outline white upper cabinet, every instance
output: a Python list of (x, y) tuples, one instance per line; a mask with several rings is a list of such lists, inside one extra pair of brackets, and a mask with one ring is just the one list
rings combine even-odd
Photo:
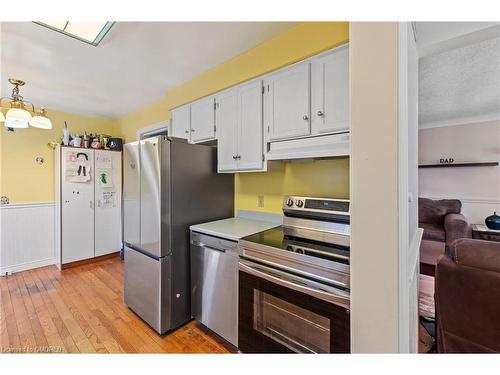
[(238, 90), (236, 89), (232, 89), (222, 93), (216, 97), (217, 105), (216, 113), (217, 135), (218, 142), (217, 146), (218, 156), (218, 172), (224, 172), (233, 171), (237, 169), (237, 161), (236, 156), (238, 153), (238, 139), (237, 139), (239, 131)]
[(280, 71), (267, 77), (265, 82), (266, 94), (266, 114), (265, 125), (269, 134), (268, 135), (268, 140), (273, 141), (310, 135), (310, 64), (308, 61), (293, 66)]
[(262, 81), (258, 80), (250, 83), (239, 86), (239, 117), (240, 121), (239, 132), (239, 151), (237, 157), (239, 170), (259, 170), (263, 168), (263, 118)]
[(312, 95), (311, 110), (312, 134), (319, 134), (348, 131), (350, 127), (349, 114), (349, 53), (348, 44), (335, 49), (332, 51), (311, 60), (311, 91)]
[(220, 94), (216, 98), (216, 116), (218, 147), (218, 172), (256, 171), (263, 170), (264, 165), (263, 158), (263, 152), (262, 93), (262, 81), (258, 80), (235, 87)]
[(215, 139), (215, 120), (214, 97), (211, 96), (197, 101), (191, 104), (191, 142), (196, 143)]
[(189, 141), (191, 132), (190, 125), (190, 105), (186, 105), (172, 110), (172, 137), (188, 139)]

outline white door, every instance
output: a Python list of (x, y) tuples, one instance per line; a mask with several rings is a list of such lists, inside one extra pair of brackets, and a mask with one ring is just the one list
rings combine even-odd
[(310, 63), (306, 62), (281, 71), (269, 77), (266, 83), (266, 90), (268, 90), (269, 118), (268, 116), (269, 136), (270, 141), (309, 135), (310, 133)]
[(262, 81), (258, 80), (238, 87), (239, 93), (239, 125), (238, 147), (239, 151), (237, 155), (238, 167), (239, 170), (255, 170), (262, 169), (263, 163), (263, 115), (262, 111), (263, 107), (262, 98)]
[(94, 155), (94, 160), (95, 172), (94, 176), (95, 184), (95, 200), (96, 204), (95, 211), (95, 256), (99, 256), (119, 251), (121, 243), (121, 230), (122, 208), (121, 198), (122, 188), (122, 169), (121, 152), (101, 150), (95, 150)]
[(186, 139), (190, 139), (190, 105), (186, 105), (172, 110), (172, 137)]
[(63, 147), (61, 151), (62, 166), (61, 167), (61, 195), (62, 199), (61, 226), (61, 242), (62, 262), (63, 264), (94, 257), (94, 161), (93, 150), (85, 149), (78, 149)]
[(347, 45), (340, 47), (329, 53), (314, 60), (311, 65), (311, 93), (311, 109), (312, 133), (316, 134), (346, 131), (350, 129), (349, 120), (350, 113), (349, 106), (349, 49)]
[(195, 143), (208, 140), (215, 139), (215, 120), (214, 97), (209, 97), (196, 101), (191, 104), (191, 142)]
[(238, 153), (237, 144), (238, 129), (239, 125), (238, 110), (238, 89), (236, 88), (222, 93), (216, 97), (217, 106), (216, 113), (217, 136), (218, 172), (233, 171), (237, 169), (237, 161), (236, 157)]

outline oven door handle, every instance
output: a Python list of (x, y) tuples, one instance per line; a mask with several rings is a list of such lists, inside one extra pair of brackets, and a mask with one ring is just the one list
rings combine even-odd
[[(273, 275), (265, 271), (264, 267), (245, 261), (240, 259), (239, 266), (239, 270), (244, 272), (266, 280), (284, 287), (292, 289), (320, 299), (343, 307), (349, 309), (350, 305), (350, 298), (334, 287), (328, 287), (328, 291), (315, 288), (309, 284), (306, 286), (292, 281), (294, 280), (287, 280)], [(283, 274), (284, 277), (287, 275), (273, 268), (272, 272), (276, 274)]]

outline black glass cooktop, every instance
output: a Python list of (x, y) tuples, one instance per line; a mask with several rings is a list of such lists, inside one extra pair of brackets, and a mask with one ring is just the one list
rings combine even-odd
[(264, 231), (242, 238), (242, 240), (297, 253), (316, 257), (334, 261), (338, 263), (349, 264), (349, 249), (340, 245), (326, 244), (326, 243), (286, 236), (283, 231), (283, 227), (281, 226)]

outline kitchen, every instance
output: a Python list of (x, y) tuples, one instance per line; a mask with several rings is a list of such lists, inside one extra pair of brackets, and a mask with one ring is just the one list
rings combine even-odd
[[(99, 264), (123, 277), (123, 285), (117, 283), (115, 276), (106, 279), (99, 268), (99, 290), (106, 290), (104, 279), (121, 290), (107, 291), (113, 301), (109, 311), (97, 319), (108, 324), (114, 310), (120, 311), (122, 323), (110, 331), (127, 330), (126, 323), (141, 329), (142, 340), (157, 334), (143, 327), (144, 321), (162, 336), (152, 338), (164, 343), (187, 332), (201, 332), (212, 340), (221, 340), (224, 348), (245, 353), (346, 353), (356, 351), (357, 324), (353, 329), (352, 320), (361, 310), (352, 309), (350, 297), (353, 288), (350, 269), (357, 254), (351, 253), (352, 173), (361, 173), (362, 168), (352, 171), (353, 141), (352, 101), (358, 91), (352, 92), (352, 38), (359, 36), (366, 41), (366, 32), (346, 22), (319, 22), (281, 25), (261, 41), (169, 90), (163, 98), (101, 126), (112, 136), (123, 140), (123, 149), (109, 152), (121, 155), (123, 167), (110, 188), (97, 181), (92, 189), (91, 209), (93, 238), (83, 234), (80, 242), (88, 240), (91, 251), (84, 257), (66, 258), (64, 211), (64, 188), (79, 200), (84, 192), (68, 187), (58, 171), (67, 172), (57, 155), (72, 148), (58, 145), (55, 152), (40, 150), (48, 161), (40, 168), (46, 168), (53, 159), (54, 176), (49, 176), (55, 198), (55, 231), (59, 230), (55, 264), (61, 265), (61, 271), (34, 271), (38, 279), (45, 272), (55, 278), (53, 286), (64, 286), (64, 279), (79, 279), (77, 268), (87, 273), (84, 279), (91, 282), (91, 264)], [(104, 219), (112, 228), (107, 233), (120, 234), (120, 241), (104, 255), (115, 258), (97, 258), (97, 214), (104, 201), (98, 187), (116, 192), (113, 208), (123, 213), (123, 228)], [(13, 144), (31, 129), (2, 133), (3, 149), (19, 155)], [(29, 201), (28, 192), (7, 185), (1, 190), (13, 203)], [(110, 44), (122, 32), (138, 32), (139, 25), (117, 22), (108, 35)], [(50, 136), (56, 138), (62, 133), (62, 112), (48, 110), (55, 129)], [(70, 132), (84, 132), (85, 124), (69, 120)], [(90, 171), (97, 170), (97, 151), (89, 150)], [(11, 184), (17, 177), (12, 168), (2, 171)], [(122, 241), (124, 265), (114, 265)], [(141, 351), (130, 338), (123, 351)], [(76, 285), (73, 293), (95, 292), (91, 288)], [(395, 28), (380, 29), (381, 40)], [(3, 30), (15, 35), (15, 25), (6, 25)], [(65, 264), (91, 259), (75, 268)], [(40, 25), (27, 23), (19, 33)], [(367, 290), (373, 288), (372, 282), (360, 280)], [(18, 170), (33, 168), (30, 155), (29, 167), (20, 163)], [(107, 352), (111, 351), (114, 338), (109, 338)], [(70, 229), (81, 234), (81, 225)], [(6, 278), (21, 274), (19, 268)], [(73, 236), (67, 235), (69, 243), (76, 243)], [(113, 164), (113, 173), (121, 170)]]
[[(265, 172), (272, 168), (283, 168), (283, 160), (313, 163), (316, 158), (347, 158), (349, 154), (349, 87), (348, 44), (343, 44), (318, 55), (172, 110), (172, 121), (165, 133), (124, 145), (124, 215), (125, 229), (125, 303), (161, 334), (185, 324), (193, 317), (243, 352), (349, 352), (349, 247), (350, 243), (349, 200), (332, 197), (283, 197), (283, 216), (238, 210), (237, 217), (231, 217), (234, 210), (233, 172)], [(273, 289), (282, 288), (270, 295), (242, 297), (259, 289), (265, 277)], [(301, 306), (292, 305), (287, 297), (293, 290), (300, 293)], [(303, 334), (319, 324), (310, 315), (324, 322), (311, 339)], [(260, 325), (266, 326), (264, 334), (252, 329), (253, 319), (261, 319)], [(270, 331), (281, 337), (264, 345), (263, 337), (273, 337)], [(330, 327), (342, 327), (342, 335), (330, 333)], [(296, 316), (297, 320), (286, 325), (278, 322)], [(273, 250), (255, 250), (260, 244)], [(160, 229), (157, 233), (151, 233), (152, 226)], [(255, 309), (248, 319), (244, 313)], [(187, 230), (191, 229), (191, 239), (187, 239)], [(317, 313), (326, 309), (329, 315)], [(150, 176), (157, 176), (153, 184)], [(262, 305), (254, 307), (258, 300)]]

